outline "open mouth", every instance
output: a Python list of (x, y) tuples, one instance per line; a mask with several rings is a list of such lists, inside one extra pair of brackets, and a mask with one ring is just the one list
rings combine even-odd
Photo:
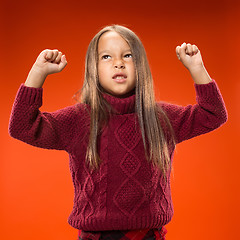
[(127, 75), (123, 73), (119, 73), (115, 74), (114, 75), (112, 78), (117, 82), (122, 82), (126, 81), (127, 77)]

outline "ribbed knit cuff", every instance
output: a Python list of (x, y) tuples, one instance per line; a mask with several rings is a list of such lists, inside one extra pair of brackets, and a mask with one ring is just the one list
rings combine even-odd
[(33, 104), (41, 106), (42, 104), (42, 98), (43, 90), (42, 88), (38, 88), (28, 87), (23, 84), (21, 84), (17, 93), (16, 100), (22, 102), (24, 102), (30, 105), (34, 105)]
[(195, 86), (196, 93), (199, 98), (208, 98), (212, 96), (217, 94), (218, 95), (220, 94), (217, 84), (215, 81), (215, 80), (212, 79), (212, 82), (205, 84), (194, 84), (194, 88)]

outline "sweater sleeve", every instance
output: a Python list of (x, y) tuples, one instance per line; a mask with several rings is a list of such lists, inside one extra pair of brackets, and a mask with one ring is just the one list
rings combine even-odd
[(53, 112), (42, 112), (38, 109), (42, 106), (42, 98), (43, 88), (38, 88), (26, 87), (23, 83), (19, 89), (14, 102), (10, 118), (9, 125), (9, 133), (11, 137), (15, 138), (31, 145), (47, 149), (68, 150), (69, 147), (76, 131), (76, 126), (79, 119), (77, 118), (78, 114), (78, 109), (76, 105), (67, 107), (63, 109)]
[(167, 115), (172, 125), (175, 134), (176, 142), (179, 143), (183, 141), (194, 137), (211, 131), (219, 127), (226, 122), (228, 117), (226, 108), (222, 97), (219, 88), (214, 80), (207, 84), (194, 84), (196, 92), (196, 99), (197, 103), (194, 105), (181, 106), (167, 103), (162, 103), (161, 106)]

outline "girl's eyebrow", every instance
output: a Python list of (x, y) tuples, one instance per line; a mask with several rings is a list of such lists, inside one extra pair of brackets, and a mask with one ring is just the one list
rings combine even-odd
[(101, 55), (103, 53), (108, 53), (110, 51), (106, 50), (101, 51), (98, 55)]
[[(100, 55), (103, 53), (110, 53), (112, 51), (108, 50), (104, 50), (100, 52), (97, 54)], [(131, 52), (131, 51), (130, 47), (129, 49), (123, 51), (126, 52)]]

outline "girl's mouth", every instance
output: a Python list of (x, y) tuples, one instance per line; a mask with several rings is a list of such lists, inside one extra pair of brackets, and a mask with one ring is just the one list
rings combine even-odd
[(118, 73), (116, 74), (112, 77), (115, 82), (121, 83), (126, 81), (127, 77), (127, 75), (122, 73)]

